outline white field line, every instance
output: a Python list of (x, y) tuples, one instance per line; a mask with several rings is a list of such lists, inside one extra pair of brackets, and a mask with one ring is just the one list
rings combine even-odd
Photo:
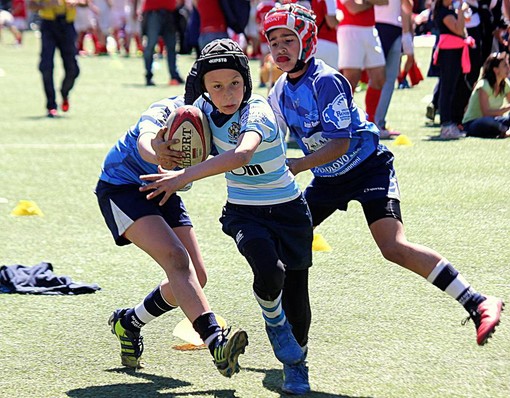
[(106, 149), (110, 148), (113, 144), (44, 144), (26, 143), (21, 144), (0, 144), (0, 149)]

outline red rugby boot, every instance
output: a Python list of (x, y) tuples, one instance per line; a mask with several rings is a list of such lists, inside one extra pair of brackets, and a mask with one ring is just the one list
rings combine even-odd
[(477, 341), (478, 345), (485, 345), (494, 332), (496, 327), (500, 322), (500, 317), (504, 307), (503, 299), (487, 296), (485, 300), (479, 304), (476, 310), (471, 313), (464, 323), (471, 319), (472, 319), (475, 324), (477, 335)]

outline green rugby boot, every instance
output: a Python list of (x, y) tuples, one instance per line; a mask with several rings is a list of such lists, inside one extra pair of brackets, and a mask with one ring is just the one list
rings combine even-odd
[(111, 328), (111, 332), (118, 338), (121, 348), (121, 362), (123, 366), (138, 369), (143, 368), (142, 355), (144, 346), (143, 345), (143, 338), (138, 331), (137, 333), (124, 329), (119, 320), (124, 316), (126, 309), (118, 309), (113, 312), (108, 321)]
[(230, 378), (234, 374), (239, 372), (240, 368), (238, 361), (238, 357), (245, 352), (245, 348), (248, 344), (248, 336), (246, 332), (240, 329), (235, 331), (230, 334), (230, 328), (226, 330), (223, 330), (216, 340), (213, 353), (214, 363), (220, 373), (224, 376)]

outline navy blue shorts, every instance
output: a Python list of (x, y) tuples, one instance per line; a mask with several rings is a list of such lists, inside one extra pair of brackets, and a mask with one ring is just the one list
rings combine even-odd
[(286, 269), (295, 270), (308, 269), (312, 264), (312, 250), (313, 232), (310, 214), (306, 201), (301, 195), (295, 200), (277, 205), (257, 206), (239, 205), (228, 203), (224, 206), (221, 218), (223, 232), (234, 239), (240, 253), (244, 244), (253, 239), (266, 239), (274, 241), (279, 258), (285, 265)]
[(139, 186), (134, 184), (116, 185), (99, 180), (95, 190), (100, 208), (106, 223), (112, 234), (117, 245), (122, 246), (132, 243), (123, 236), (127, 228), (136, 220), (149, 215), (158, 215), (162, 217), (171, 228), (182, 226), (193, 226), (181, 198), (174, 193), (163, 206), (159, 205), (160, 196), (151, 200), (146, 199), (147, 192), (139, 192)]
[(368, 225), (382, 218), (390, 217), (402, 221), (400, 209), (400, 192), (393, 164), (394, 155), (388, 151), (376, 151), (360, 165), (343, 175), (329, 178), (321, 177), (315, 177), (306, 189), (304, 194), (311, 212), (314, 226), (318, 226), (327, 218), (337, 210), (346, 211), (350, 201), (355, 200), (361, 203)]

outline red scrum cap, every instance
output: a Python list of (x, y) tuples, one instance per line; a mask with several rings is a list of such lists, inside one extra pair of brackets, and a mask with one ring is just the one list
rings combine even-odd
[(266, 14), (264, 22), (264, 33), (267, 37), (270, 30), (281, 28), (289, 29), (296, 34), (300, 41), (300, 54), (299, 59), (305, 63), (311, 58), (316, 51), (317, 39), (317, 27), (315, 21), (316, 17), (313, 11), (306, 8), (298, 4), (289, 3), (291, 4), (278, 4)]

